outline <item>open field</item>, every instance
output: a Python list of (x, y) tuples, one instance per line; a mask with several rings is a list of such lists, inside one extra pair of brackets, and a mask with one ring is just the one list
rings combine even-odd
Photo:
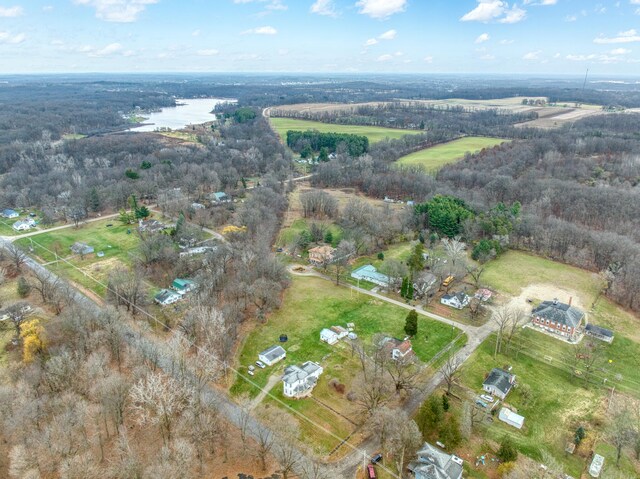
[(465, 137), (453, 141), (431, 147), (400, 158), (396, 163), (405, 166), (418, 166), (428, 171), (433, 172), (445, 165), (462, 159), (467, 152), (472, 153), (478, 152), (484, 148), (491, 148), (506, 141), (498, 138), (480, 137)]
[(592, 425), (596, 423), (603, 411), (607, 391), (597, 388), (585, 389), (570, 379), (568, 374), (552, 366), (522, 354), (516, 359), (501, 355), (493, 360), (494, 337), (489, 337), (464, 365), (461, 378), (464, 385), (475, 391), (481, 391), (483, 378), (493, 367), (503, 367), (507, 364), (513, 366), (513, 372), (520, 384), (527, 384), (531, 390), (531, 399), (527, 400), (522, 394), (522, 387), (514, 389), (507, 397), (507, 403), (515, 407), (519, 413), (525, 417), (525, 427), (520, 431), (496, 419), (481, 429), (481, 434), (498, 443), (505, 434), (512, 437), (518, 448), (522, 453), (540, 461), (542, 451), (548, 452), (563, 465), (566, 473), (579, 478), (586, 462), (586, 457), (581, 457), (581, 448), (576, 455), (569, 456), (564, 453), (565, 443), (571, 439), (577, 427), (582, 424), (589, 433), (593, 434)]
[(361, 135), (367, 137), (372, 144), (387, 138), (393, 139), (397, 139), (406, 135), (422, 133), (420, 131), (396, 129), (370, 126), (348, 125), (332, 124), (319, 122), (285, 118), (270, 118), (270, 122), (285, 144), (286, 142), (286, 133), (290, 130), (296, 131), (317, 130), (324, 133), (330, 132)]
[[(532, 306), (525, 301), (529, 299), (539, 301), (557, 298), (566, 303), (571, 297), (573, 302), (587, 312), (588, 321), (610, 329), (640, 343), (640, 319), (632, 313), (625, 310), (609, 299), (599, 295), (603, 285), (603, 280), (598, 274), (526, 253), (515, 251), (508, 251), (497, 259), (486, 264), (484, 273), (480, 280), (482, 284), (514, 298), (512, 302), (516, 306), (526, 309)], [(537, 297), (546, 293), (547, 297)]]
[(516, 127), (525, 128), (531, 127), (547, 129), (559, 128), (569, 123), (594, 115), (607, 114), (600, 109), (595, 109), (587, 107), (575, 108), (567, 108), (547, 107), (551, 112), (551, 114), (542, 114), (539, 111), (539, 118), (529, 121), (517, 124)]
[[(403, 331), (407, 310), (354, 292), (317, 277), (295, 277), (285, 294), (282, 308), (271, 315), (266, 323), (255, 328), (246, 338), (238, 358), (240, 372), (245, 372), (247, 366), (253, 364), (259, 352), (278, 342), (279, 334), (287, 334), (288, 340), (283, 346), (287, 352), (287, 359), (273, 366), (262, 369), (256, 368), (255, 376), (250, 379), (263, 388), (271, 375), (281, 376), (286, 365), (312, 360), (320, 363), (325, 368), (311, 398), (300, 400), (285, 399), (282, 394), (282, 384), (279, 379), (270, 393), (281, 402), (267, 396), (262, 402), (264, 405), (289, 406), (303, 413), (328, 429), (339, 437), (345, 437), (354, 430), (359, 418), (356, 406), (345, 398), (359, 367), (359, 358), (353, 354), (348, 339), (331, 346), (319, 340), (320, 329), (334, 325), (345, 325), (350, 322), (354, 323), (356, 332), (365, 345), (369, 346), (374, 335), (382, 332), (401, 339), (405, 335)], [(459, 331), (420, 315), (418, 336), (412, 341), (414, 351), (421, 361), (427, 362), (456, 337)], [(320, 454), (327, 454), (340, 442), (330, 434), (313, 432), (311, 426), (299, 420), (303, 433), (312, 439), (314, 449)], [(238, 377), (230, 390), (234, 396), (245, 394), (255, 398), (260, 390)], [(328, 383), (335, 378), (347, 387), (344, 394), (337, 393)]]
[(19, 234), (12, 227), (13, 222), (17, 221), (17, 219), (11, 220), (4, 218), (0, 218), (0, 236), (13, 236)]
[[(73, 227), (49, 232), (18, 240), (17, 243), (27, 248), (33, 246), (34, 254), (45, 262), (55, 261), (57, 252), (59, 257), (65, 258), (72, 255), (70, 248), (75, 242), (83, 242), (94, 248), (95, 252), (85, 257), (100, 260), (104, 260), (115, 257), (121, 258), (127, 262), (129, 252), (137, 246), (139, 239), (136, 233), (136, 225), (124, 225), (115, 218), (111, 219), (82, 224), (77, 228)], [(103, 259), (97, 258), (96, 253), (102, 251), (106, 254)], [(106, 226), (111, 223), (111, 227)]]
[[(365, 344), (369, 344), (373, 336), (378, 333), (384, 333), (396, 337), (405, 337), (404, 326), (408, 310), (357, 293), (318, 277), (301, 277), (297, 276), (292, 278), (292, 284), (286, 291), (281, 309), (272, 314), (266, 323), (259, 326), (248, 335), (239, 356), (239, 363), (243, 367), (254, 363), (259, 352), (276, 343), (280, 334), (288, 334), (289, 341), (284, 345), (288, 355), (285, 363), (289, 364), (302, 362), (308, 360), (318, 361), (323, 365), (323, 357), (340, 350), (319, 340), (320, 329), (334, 325), (344, 325), (350, 322), (355, 323), (355, 331)], [(436, 354), (460, 332), (450, 327), (420, 315), (418, 336), (413, 342), (413, 349), (420, 360), (426, 362)], [(257, 391), (238, 379), (233, 388), (234, 393), (251, 390), (251, 395), (256, 395)], [(262, 386), (267, 382), (269, 370), (259, 371), (254, 381)]]

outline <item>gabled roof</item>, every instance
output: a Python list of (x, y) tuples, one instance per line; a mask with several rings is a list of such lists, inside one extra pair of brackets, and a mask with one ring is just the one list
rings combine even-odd
[(155, 296), (155, 300), (160, 303), (163, 303), (171, 299), (178, 299), (180, 296), (176, 293), (172, 291), (164, 289), (163, 289)]
[(533, 315), (546, 320), (552, 321), (557, 324), (565, 325), (574, 328), (578, 327), (585, 314), (580, 310), (570, 305), (553, 300), (554, 301), (545, 301), (542, 303), (532, 311), (532, 315)]
[(286, 355), (286, 351), (282, 347), (278, 345), (274, 345), (259, 353), (259, 356), (264, 356), (270, 361), (280, 357)]
[(428, 443), (424, 443), (422, 449), (417, 452), (418, 459), (409, 464), (409, 470), (413, 471), (416, 476), (422, 479), (460, 479), (463, 469), (462, 460), (439, 449)]
[(282, 380), (288, 384), (295, 384), (300, 382), (304, 383), (305, 387), (302, 390), (314, 383), (317, 378), (313, 375), (322, 369), (320, 365), (311, 361), (307, 361), (300, 366), (296, 365), (289, 366), (285, 369), (285, 373)]
[(512, 387), (513, 375), (506, 371), (502, 369), (498, 368), (494, 368), (490, 373), (483, 383), (483, 385), (493, 386), (505, 394), (507, 394)]
[(321, 245), (323, 246), (319, 246), (309, 249), (309, 253), (315, 253), (323, 255), (329, 255), (333, 254), (336, 250), (336, 249), (328, 245)]

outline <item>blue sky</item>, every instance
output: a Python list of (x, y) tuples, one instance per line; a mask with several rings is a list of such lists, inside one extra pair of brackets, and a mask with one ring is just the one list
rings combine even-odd
[(494, 73), (583, 74), (587, 67), (595, 75), (640, 75), (640, 0), (601, 1), (581, 0), (520, 0), (516, 2), (497, 0), (0, 0), (0, 73), (58, 72), (289, 72)]

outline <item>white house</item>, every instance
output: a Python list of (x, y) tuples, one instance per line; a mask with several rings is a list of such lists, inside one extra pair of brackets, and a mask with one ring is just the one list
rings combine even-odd
[(458, 309), (462, 309), (468, 305), (470, 301), (470, 297), (463, 292), (460, 292), (452, 294), (446, 294), (442, 296), (441, 300), (441, 304), (442, 304)]
[(181, 295), (174, 291), (163, 289), (153, 298), (155, 302), (162, 306), (166, 306), (177, 302), (182, 299)]
[(286, 351), (282, 347), (278, 345), (274, 345), (258, 354), (258, 359), (267, 365), (271, 366), (276, 363), (280, 361), (286, 357)]
[(403, 340), (400, 340), (396, 338), (387, 337), (382, 340), (382, 344), (385, 349), (389, 351), (392, 359), (395, 360), (402, 359), (412, 354), (413, 354), (411, 341), (407, 339)]
[(408, 468), (413, 474), (415, 479), (462, 479), (463, 469), (463, 460), (457, 456), (446, 453), (443, 450), (428, 443), (424, 443), (423, 447), (417, 453), (417, 459), (409, 463)]
[(307, 361), (300, 366), (293, 365), (286, 368), (283, 378), (283, 392), (286, 397), (297, 398), (301, 398), (309, 395), (315, 386), (319, 377), (323, 373), (323, 368), (317, 363), (311, 361)]
[(320, 336), (320, 340), (326, 342), (331, 345), (335, 344), (336, 342), (345, 337), (349, 334), (348, 330), (340, 326), (331, 326), (331, 328), (325, 328), (321, 331)]
[(14, 230), (19, 231), (27, 231), (36, 226), (36, 224), (34, 220), (30, 218), (25, 218), (27, 219), (20, 220), (15, 222), (12, 226)]
[(513, 387), (515, 380), (515, 375), (512, 374), (500, 368), (493, 368), (483, 383), (483, 390), (504, 400), (507, 395)]
[(19, 213), (16, 211), (12, 209), (4, 209), (1, 214), (4, 218), (10, 219), (14, 219), (19, 217)]
[(333, 331), (327, 328), (324, 328), (320, 333), (320, 340), (329, 344), (330, 345), (337, 343), (339, 339), (337, 334)]
[(500, 411), (498, 416), (500, 420), (520, 430), (523, 426), (524, 420), (525, 418), (508, 409), (503, 407)]

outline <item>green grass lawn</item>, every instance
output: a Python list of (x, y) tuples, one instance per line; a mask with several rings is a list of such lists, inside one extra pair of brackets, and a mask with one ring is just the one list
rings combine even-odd
[(20, 218), (11, 220), (6, 218), (0, 218), (0, 236), (12, 236), (20, 234), (13, 229), (12, 224)]
[[(375, 334), (384, 333), (401, 338), (405, 336), (404, 327), (407, 310), (336, 285), (322, 278), (293, 276), (291, 287), (287, 289), (281, 309), (272, 314), (266, 323), (255, 328), (247, 337), (238, 359), (241, 370), (255, 361), (259, 352), (278, 342), (279, 334), (287, 334), (289, 340), (284, 346), (287, 351), (287, 359), (273, 368), (258, 371), (253, 380), (261, 386), (265, 385), (273, 369), (284, 369), (284, 364), (299, 363), (308, 360), (318, 361), (325, 368), (327, 357), (338, 354), (339, 349), (320, 341), (319, 336), (321, 329), (335, 325), (344, 325), (350, 322), (355, 323), (355, 332), (368, 345)], [(459, 330), (419, 315), (419, 332), (413, 343), (413, 349), (420, 360), (426, 362), (434, 356), (458, 334)], [(257, 395), (257, 390), (239, 378), (232, 388), (232, 393), (248, 392), (252, 396)], [(336, 374), (327, 367), (327, 375)]]
[(424, 149), (398, 159), (397, 164), (405, 166), (419, 166), (430, 172), (436, 171), (445, 165), (462, 159), (467, 152), (474, 153), (479, 151), (484, 148), (490, 148), (506, 141), (498, 138), (478, 137), (465, 137), (460, 139), (434, 146), (430, 148)]
[(591, 425), (598, 420), (607, 393), (604, 389), (593, 387), (585, 389), (576, 381), (572, 381), (569, 375), (553, 366), (521, 354), (518, 359), (500, 355), (494, 361), (493, 356), (494, 339), (490, 336), (464, 365), (461, 377), (463, 383), (474, 391), (481, 391), (484, 375), (494, 367), (512, 366), (519, 382), (528, 384), (532, 391), (532, 399), (527, 402), (522, 396), (518, 387), (507, 396), (507, 403), (517, 408), (519, 414), (525, 416), (525, 425), (522, 430), (518, 430), (496, 419), (492, 424), (482, 428), (480, 433), (497, 442), (506, 434), (512, 437), (518, 448), (522, 453), (537, 460), (541, 460), (541, 452), (545, 450), (556, 458), (565, 468), (565, 473), (579, 478), (586, 461), (578, 455), (569, 456), (564, 454), (565, 445), (572, 437), (578, 425), (584, 425), (588, 433), (593, 433)]
[[(124, 225), (115, 219), (86, 223), (77, 228), (72, 227), (40, 234), (27, 238), (20, 239), (16, 242), (26, 248), (33, 248), (33, 254), (46, 263), (55, 261), (56, 250), (61, 258), (67, 259), (48, 266), (55, 272), (93, 291), (102, 297), (105, 292), (105, 285), (109, 271), (118, 265), (131, 265), (139, 239), (135, 231), (136, 225)], [(93, 247), (95, 252), (87, 255), (83, 258), (72, 254), (70, 247), (76, 242), (84, 242)], [(104, 252), (104, 257), (100, 258), (96, 255), (100, 251)], [(106, 227), (110, 223), (113, 227)]]
[(323, 133), (331, 132), (361, 135), (367, 137), (371, 143), (375, 143), (387, 138), (392, 139), (397, 139), (407, 135), (420, 133), (422, 131), (397, 129), (371, 126), (349, 125), (332, 124), (313, 121), (302, 120), (286, 118), (269, 118), (273, 127), (280, 136), (282, 141), (286, 143), (286, 133), (290, 130), (296, 131), (317, 130)]
[[(299, 234), (306, 230), (309, 231), (309, 223), (306, 219), (302, 218), (296, 220), (288, 227), (282, 229), (276, 242), (277, 246), (285, 247), (291, 243)], [(333, 238), (332, 244), (335, 246), (339, 243), (342, 236), (342, 229), (337, 225), (332, 223), (328, 225), (328, 230), (332, 232)]]

